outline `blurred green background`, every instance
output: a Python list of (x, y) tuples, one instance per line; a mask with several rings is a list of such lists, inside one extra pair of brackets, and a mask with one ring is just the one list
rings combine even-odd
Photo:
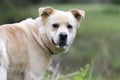
[(34, 18), (38, 17), (38, 8), (44, 6), (51, 6), (57, 9), (64, 10), (68, 10), (72, 8), (76, 8), (85, 10), (86, 14), (85, 19), (82, 20), (81, 26), (78, 30), (76, 38), (72, 46), (67, 54), (57, 55), (53, 57), (53, 62), (50, 66), (54, 69), (58, 63), (59, 65), (58, 69), (57, 67), (57, 72), (61, 74), (66, 74), (74, 72), (85, 66), (87, 64), (91, 64), (92, 61), (93, 63), (93, 76), (94, 78), (99, 77), (97, 76), (102, 77), (101, 80), (120, 80), (120, 0), (0, 0), (0, 25), (7, 23), (11, 23), (18, 22), (25, 19), (30, 17)]

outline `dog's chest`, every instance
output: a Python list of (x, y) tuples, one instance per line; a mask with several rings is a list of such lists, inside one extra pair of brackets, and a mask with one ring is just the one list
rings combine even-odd
[(24, 59), (21, 63), (19, 59), (18, 61), (11, 64), (10, 65), (8, 69), (8, 80), (23, 80), (24, 77), (26, 73), (32, 72), (34, 75), (34, 73), (40, 76), (41, 75), (43, 75), (47, 68), (50, 60), (50, 57), (46, 57), (46, 56), (39, 53), (40, 54), (35, 53), (37, 54), (33, 53), (29, 55), (28, 54), (29, 58), (24, 61)]

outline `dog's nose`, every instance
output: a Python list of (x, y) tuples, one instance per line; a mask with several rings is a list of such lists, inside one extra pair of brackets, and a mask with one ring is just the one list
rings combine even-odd
[(65, 32), (61, 32), (59, 36), (61, 38), (59, 39), (65, 41), (67, 38), (67, 34)]
[(67, 39), (67, 33), (63, 32), (62, 31), (59, 35), (59, 46), (62, 47), (66, 45)]

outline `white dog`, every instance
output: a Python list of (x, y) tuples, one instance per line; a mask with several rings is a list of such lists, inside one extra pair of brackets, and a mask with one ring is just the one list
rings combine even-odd
[(8, 24), (0, 26), (0, 80), (42, 80), (42, 77), (44, 73), (47, 68), (52, 55), (62, 53), (67, 51), (70, 47), (74, 39), (76, 34), (76, 30), (79, 26), (80, 22), (84, 16), (85, 14), (86, 13), (82, 10), (73, 9), (69, 11), (62, 11), (54, 9), (51, 7), (44, 7), (39, 9), (39, 17), (35, 19), (28, 19), (21, 22), (20, 23)]

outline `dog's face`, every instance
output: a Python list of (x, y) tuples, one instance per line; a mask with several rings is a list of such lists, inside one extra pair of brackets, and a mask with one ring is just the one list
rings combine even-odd
[(39, 11), (40, 16), (41, 16), (44, 28), (44, 32), (47, 32), (44, 34), (46, 34), (51, 44), (55, 46), (58, 49), (64, 49), (65, 51), (69, 48), (72, 43), (74, 39), (76, 34), (76, 30), (79, 26), (80, 23), (79, 23), (84, 16), (85, 14), (83, 10), (80, 10), (74, 9), (67, 12), (63, 11), (56, 10), (50, 7), (43, 7), (45, 8), (40, 8)]

